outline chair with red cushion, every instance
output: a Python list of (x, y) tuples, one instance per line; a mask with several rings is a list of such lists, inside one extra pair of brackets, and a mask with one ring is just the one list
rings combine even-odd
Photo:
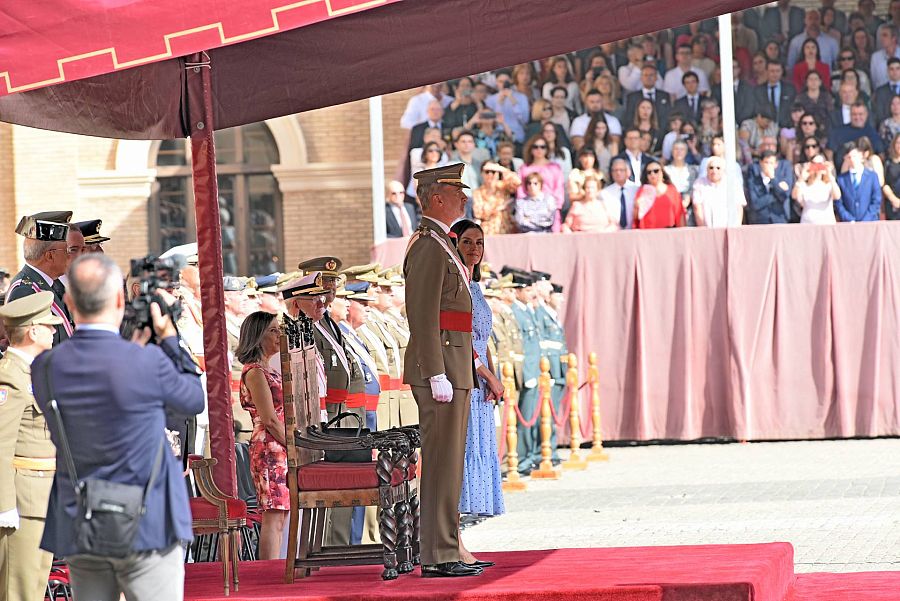
[(212, 467), (217, 463), (216, 459), (192, 455), (189, 459), (189, 465), (193, 473), (196, 484), (201, 496), (189, 498), (192, 517), (192, 526), (195, 534), (214, 534), (225, 537), (225, 543), (222, 547), (224, 590), (226, 596), (230, 594), (229, 587), (233, 583), (233, 591), (239, 591), (238, 569), (240, 532), (247, 525), (247, 504), (242, 500), (228, 496), (217, 487), (212, 476)]
[[(288, 554), (284, 581), (291, 584), (297, 574), (301, 579), (322, 566), (383, 564), (382, 579), (389, 580), (397, 578), (399, 574), (411, 572), (418, 561), (418, 500), (416, 478), (418, 429), (393, 429), (357, 437), (336, 437), (319, 428), (320, 409), (316, 381), (315, 348), (311, 346), (288, 352), (287, 338), (283, 335), (281, 349), (288, 465), (287, 477), (290, 499)], [(382, 544), (323, 546), (326, 509), (356, 506), (376, 506), (380, 508), (379, 526)], [(377, 451), (377, 460), (363, 463), (328, 462), (322, 459), (322, 451), (361, 451)]]

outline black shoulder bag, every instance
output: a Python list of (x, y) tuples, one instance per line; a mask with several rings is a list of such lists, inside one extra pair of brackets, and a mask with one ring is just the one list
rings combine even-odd
[(74, 521), (74, 529), (76, 553), (105, 557), (122, 558), (131, 554), (141, 518), (145, 512), (146, 497), (159, 473), (163, 457), (165, 438), (161, 437), (159, 446), (149, 480), (145, 487), (113, 482), (96, 478), (78, 479), (61, 415), (50, 380), (50, 365), (52, 355), (48, 355), (45, 376), (50, 408), (58, 427), (62, 450), (70, 478), (73, 483), (77, 500), (77, 514)]

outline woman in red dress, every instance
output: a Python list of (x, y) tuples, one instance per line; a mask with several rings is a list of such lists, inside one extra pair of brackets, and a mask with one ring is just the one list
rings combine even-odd
[(279, 351), (280, 331), (276, 316), (266, 312), (258, 311), (249, 315), (241, 326), (239, 343), (235, 353), (237, 360), (243, 364), (240, 389), (240, 403), (251, 415), (253, 426), (249, 448), (250, 467), (257, 493), (258, 507), (263, 514), (259, 540), (259, 559), (279, 559), (282, 543), (282, 534), (290, 505), (287, 484), (287, 455), (285, 443), (283, 395), (281, 377), (268, 369), (269, 360)]
[(635, 198), (634, 228), (645, 229), (680, 227), (685, 225), (685, 211), (680, 194), (659, 162), (651, 161), (645, 165), (641, 178), (642, 185)]

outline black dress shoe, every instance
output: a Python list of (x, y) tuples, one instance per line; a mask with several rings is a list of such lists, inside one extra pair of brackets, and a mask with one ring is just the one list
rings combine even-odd
[(482, 568), (471, 566), (460, 561), (450, 562), (421, 566), (421, 575), (423, 578), (446, 577), (453, 577), (476, 576), (482, 574)]
[(494, 562), (479, 560), (474, 561), (476, 562), (468, 563), (463, 564), (471, 567), (484, 568), (495, 566)]

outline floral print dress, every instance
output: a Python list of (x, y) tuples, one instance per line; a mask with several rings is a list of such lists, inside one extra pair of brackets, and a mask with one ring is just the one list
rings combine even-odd
[(262, 369), (270, 389), (275, 412), (282, 423), (284, 422), (284, 412), (283, 395), (281, 379), (260, 363), (251, 363), (243, 366), (240, 390), (240, 400), (242, 407), (248, 411), (253, 421), (253, 429), (250, 440), (249, 449), (250, 467), (257, 493), (259, 509), (263, 511), (270, 510), (289, 510), (290, 504), (287, 483), (287, 449), (269, 433), (261, 422), (258, 412), (251, 398), (251, 394), (245, 383), (245, 376), (252, 369)]

